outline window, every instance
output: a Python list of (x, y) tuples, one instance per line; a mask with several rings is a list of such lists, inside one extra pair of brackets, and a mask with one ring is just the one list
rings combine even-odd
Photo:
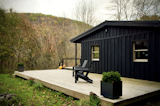
[(97, 61), (99, 61), (99, 46), (97, 45), (93, 46), (92, 47), (92, 60)]
[(146, 40), (140, 40), (142, 41), (137, 41), (133, 42), (133, 61), (136, 62), (148, 62), (148, 41)]

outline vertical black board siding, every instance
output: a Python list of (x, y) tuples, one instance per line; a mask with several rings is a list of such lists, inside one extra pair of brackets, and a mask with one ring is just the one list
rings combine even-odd
[[(126, 43), (125, 44), (126, 45), (126, 49), (125, 50), (126, 50), (126, 55), (125, 56), (126, 56), (126, 62), (125, 63), (127, 64), (125, 66), (126, 67), (126, 76), (130, 77), (130, 71), (129, 71), (130, 69), (129, 68), (130, 68), (130, 57), (129, 57), (130, 56), (130, 51), (129, 50), (130, 50), (130, 45), (132, 45), (130, 44), (131, 43), (129, 39), (129, 36), (128, 37), (126, 37)], [(129, 45), (130, 44), (130, 45)]]
[[(131, 39), (132, 35), (128, 36), (128, 52), (129, 56), (128, 57), (128, 63), (129, 61), (128, 65), (128, 69), (127, 67), (128, 75), (126, 76), (131, 77), (131, 65), (133, 61), (132, 60), (133, 54), (132, 56), (133, 52), (132, 45), (132, 40)], [(131, 29), (131, 31), (132, 31), (132, 30)], [(128, 71), (128, 70), (129, 70), (130, 71)]]
[(131, 35), (130, 38), (130, 45), (129, 43), (130, 47), (130, 77), (133, 78), (134, 78), (134, 74), (135, 76), (134, 72), (135, 74), (134, 69), (133, 55), (133, 45), (134, 35)]
[(87, 51), (86, 52), (84, 56), (84, 61), (85, 59), (86, 61), (87, 57), (88, 52), (87, 54), (88, 45), (85, 41), (85, 51), (83, 52)]
[(100, 71), (101, 74), (105, 69), (105, 63), (104, 65), (105, 61), (105, 57), (104, 59), (105, 55), (105, 46), (104, 48), (105, 44), (105, 40), (102, 40), (101, 49), (102, 54), (101, 57), (101, 65), (102, 69)]
[(144, 64), (146, 63), (140, 63), (140, 68), (139, 72), (140, 70), (140, 74), (139, 78), (142, 79), (144, 78), (144, 71), (143, 73), (144, 69)]
[[(95, 63), (94, 62), (92, 64), (91, 72), (94, 72), (95, 69)], [(90, 42), (91, 44), (90, 45), (91, 48), (94, 44), (93, 44), (93, 41), (92, 42)], [(92, 54), (91, 54), (92, 55)], [(91, 56), (90, 56), (91, 57)], [(92, 59), (92, 58), (91, 58)]]
[[(146, 66), (144, 66), (144, 76), (143, 79), (145, 79), (145, 80), (149, 80), (149, 62), (150, 60), (149, 60), (149, 54), (151, 54), (149, 53), (149, 48), (148, 48), (148, 62), (145, 63), (144, 65)], [(149, 45), (149, 33), (145, 33), (144, 39), (148, 40), (148, 45)], [(149, 46), (148, 46), (149, 47)]]
[(108, 32), (106, 32), (107, 27), (106, 29), (105, 27), (104, 32), (104, 37), (107, 37)]
[[(88, 60), (89, 62), (89, 51), (88, 48), (89, 50), (89, 45), (88, 44), (90, 43), (86, 42), (86, 49), (85, 60)], [(85, 66), (88, 67), (88, 64)]]
[(105, 66), (104, 64), (105, 68), (105, 72), (108, 71), (108, 47), (107, 40), (105, 40), (105, 55), (104, 53), (105, 57), (104, 56), (105, 60)]
[(123, 29), (123, 35), (128, 34), (128, 29), (129, 28), (125, 27)]
[(131, 34), (133, 33), (133, 28), (132, 27), (128, 27), (129, 31), (128, 33)]
[(84, 43), (84, 48), (85, 46), (84, 52), (83, 63), (86, 58), (86, 53), (85, 52), (87, 48), (86, 49), (86, 44), (88, 43)]
[(125, 41), (125, 37), (122, 37), (122, 45), (121, 43), (122, 47), (122, 74), (120, 75), (125, 76), (125, 68), (126, 62), (125, 64), (126, 55), (125, 57), (126, 53), (126, 46), (125, 48), (126, 44)]
[(108, 71), (111, 71), (111, 44), (110, 43), (112, 42), (108, 39), (107, 38), (108, 51)]
[(111, 28), (109, 26), (107, 33), (108, 33), (108, 37), (111, 37)]
[(110, 48), (109, 50), (110, 54), (109, 56), (111, 57), (109, 57), (110, 65), (110, 70), (109, 71), (111, 71), (111, 70), (114, 71), (112, 67), (113, 63), (113, 54), (112, 56), (113, 50), (113, 46), (112, 48), (113, 44), (112, 42), (114, 42), (112, 40), (114, 39), (109, 39), (110, 41), (110, 46), (109, 44)]
[(88, 47), (88, 43), (85, 42), (85, 48), (86, 54), (85, 52), (84, 60), (88, 59), (87, 58), (88, 53), (87, 52)]
[(88, 66), (87, 66), (88, 68), (91, 62), (91, 55), (92, 55), (91, 51), (92, 53), (91, 48), (91, 42), (88, 42), (88, 53), (87, 51), (88, 55), (88, 58), (87, 56), (88, 60)]
[(149, 57), (149, 59), (150, 63), (149, 61), (150, 65), (149, 64), (150, 68), (149, 71), (150, 69), (150, 80), (154, 80), (155, 78), (154, 79), (155, 75), (155, 71), (154, 73), (155, 69), (155, 65), (154, 67), (155, 63), (155, 56), (154, 58), (155, 54), (155, 50), (154, 52), (155, 48), (154, 42), (155, 43), (154, 33), (151, 32), (149, 36), (149, 54), (150, 52)]
[[(92, 72), (95, 72), (96, 68), (96, 64), (97, 63), (93, 62), (93, 68)], [(95, 45), (93, 40), (91, 43), (91, 46)]]
[(104, 30), (102, 28), (101, 33), (103, 39), (104, 37)]
[(115, 38), (111, 39), (111, 70), (114, 71), (115, 71), (114, 68), (115, 63), (114, 60), (115, 55), (114, 52), (114, 39)]
[(82, 49), (81, 54), (81, 65), (82, 65), (84, 58), (85, 54), (84, 53), (85, 50), (84, 43), (81, 43), (81, 51)]
[[(94, 61), (92, 65), (92, 69), (91, 72), (97, 73), (101, 73), (104, 71), (111, 71), (111, 70), (120, 72), (122, 76), (127, 77), (156, 81), (160, 81), (160, 53), (160, 46), (159, 48), (160, 42), (160, 31), (157, 31), (156, 36), (155, 34), (154, 29), (150, 28), (132, 27), (111, 27), (107, 26), (109, 27), (103, 28), (94, 32), (87, 37), (85, 38), (84, 36), (83, 41), (85, 42), (81, 42), (82, 51), (81, 52), (81, 65), (85, 59), (89, 60), (89, 64), (91, 59), (91, 46), (94, 45), (99, 45), (100, 49), (100, 57), (99, 61)], [(144, 40), (144, 39), (148, 40), (149, 47), (148, 48), (148, 62), (133, 62), (133, 41)], [(106, 29), (109, 31), (105, 32), (105, 30)], [(105, 39), (99, 39), (101, 38), (107, 38)]]
[[(144, 74), (143, 70), (144, 71), (143, 67), (145, 63), (146, 62), (142, 62), (138, 64), (140, 65), (139, 68), (139, 78), (142, 79), (143, 79), (143, 72)], [(146, 33), (141, 33), (143, 34), (139, 34), (139, 39), (145, 39), (144, 34)]]
[(119, 60), (118, 64), (119, 62), (118, 66), (118, 70), (121, 75), (122, 75), (122, 69), (121, 71), (122, 67), (122, 38), (120, 36), (118, 39), (118, 44), (119, 52), (118, 50), (119, 55), (118, 56), (118, 62)]
[(114, 52), (115, 52), (114, 56), (116, 57), (114, 59), (115, 63), (115, 69), (113, 70), (118, 71), (118, 38), (115, 38), (114, 42), (115, 42)]
[(113, 64), (113, 58), (112, 51), (113, 49), (112, 44), (113, 46), (112, 41), (114, 39), (108, 39), (110, 40), (109, 43), (110, 41), (109, 50), (109, 54), (110, 52), (109, 56), (110, 66), (110, 70), (108, 71), (112, 71), (111, 70), (113, 71), (112, 66)]
[(135, 63), (135, 78), (138, 78), (136, 79), (140, 78), (139, 73), (139, 62), (135, 62), (134, 65)]
[(156, 69), (156, 80), (159, 81), (160, 81), (160, 55), (159, 57), (160, 53), (160, 46), (159, 48), (160, 42), (160, 31), (157, 30), (155, 37), (156, 37), (155, 42), (155, 48), (156, 52), (155, 50), (156, 56), (155, 54), (156, 59), (156, 63), (155, 61), (156, 65), (154, 66), (156, 67), (155, 71)]
[(86, 50), (85, 43), (83, 43), (83, 53), (84, 55), (82, 57), (82, 64), (84, 60), (86, 55), (85, 52)]
[(99, 45), (99, 49), (101, 50), (99, 50), (100, 54), (99, 52), (100, 57), (99, 58), (98, 67), (99, 67), (97, 71), (98, 71), (99, 74), (102, 69), (102, 41), (98, 41)]
[[(97, 73), (98, 73), (100, 69), (99, 68), (99, 61), (94, 61), (95, 66), (94, 67), (94, 71), (92, 72)], [(98, 41), (94, 41), (93, 40), (92, 45), (99, 45), (100, 48), (100, 45)]]
[(143, 79), (145, 80), (149, 80), (149, 76), (150, 78), (149, 73), (149, 67), (148, 63), (145, 63), (144, 71), (144, 75)]
[[(139, 76), (139, 64), (141, 63), (137, 62), (134, 62), (134, 65), (135, 69), (134, 67), (135, 71), (134, 69), (135, 73), (135, 78), (139, 78), (140, 74)], [(135, 35), (135, 39), (136, 41), (140, 39), (140, 36), (139, 35)]]
[(106, 35), (105, 32), (106, 34), (105, 29), (105, 28), (102, 29), (103, 35), (103, 39)]
[(116, 27), (111, 28), (113, 29), (112, 31), (112, 33), (113, 31), (112, 36), (116, 36)]
[(82, 56), (84, 55), (83, 52), (83, 43), (81, 43), (81, 55), (80, 64), (82, 64)]
[(116, 27), (116, 36), (120, 35), (119, 34), (119, 29), (120, 28)]
[[(99, 64), (100, 66), (100, 61), (97, 61), (97, 65), (96, 69), (95, 74), (96, 72), (99, 73), (100, 68)], [(100, 46), (99, 41), (95, 41), (95, 44), (98, 44), (100, 48), (101, 44)]]

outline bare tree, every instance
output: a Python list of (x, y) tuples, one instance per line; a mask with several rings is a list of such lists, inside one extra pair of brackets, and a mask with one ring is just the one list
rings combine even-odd
[(74, 13), (74, 15), (76, 19), (77, 20), (93, 26), (96, 24), (97, 19), (95, 14), (96, 12), (96, 7), (92, 1), (86, 0), (82, 0), (80, 1), (76, 4), (76, 5)]
[(145, 15), (160, 15), (160, 0), (111, 0), (110, 4), (111, 5), (107, 7), (108, 11), (112, 11), (112, 14), (106, 14), (112, 16), (112, 18), (120, 21), (121, 20), (134, 20), (139, 18)]
[(124, 20), (133, 20), (133, 18), (135, 15), (135, 7), (134, 9), (133, 4), (134, 0), (111, 0), (110, 4), (108, 4), (110, 5), (106, 7), (109, 12), (110, 10), (109, 14), (106, 15), (112, 16), (110, 17), (114, 20), (119, 20), (117, 21)]
[(134, 6), (137, 12), (137, 16), (140, 17), (147, 15), (149, 16), (154, 15), (160, 15), (160, 0), (134, 0)]

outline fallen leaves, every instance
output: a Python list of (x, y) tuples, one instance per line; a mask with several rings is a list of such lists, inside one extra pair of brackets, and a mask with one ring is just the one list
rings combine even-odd
[[(5, 90), (2, 91), (4, 92), (8, 92), (8, 91), (12, 93), (17, 94), (18, 98), (19, 96), (18, 101), (19, 103), (16, 105), (15, 103), (14, 106), (22, 106), (23, 104), (26, 105), (39, 105), (43, 106), (50, 105), (66, 106), (71, 105), (69, 106), (74, 106), (75, 103), (74, 100), (71, 99), (71, 97), (64, 97), (63, 93), (60, 93), (56, 91), (48, 89), (49, 88), (45, 88), (42, 90), (34, 90), (33, 87), (28, 85), (26, 80), (21, 79), (17, 78), (16, 77), (14, 81), (12, 79), (7, 77), (7, 78), (6, 82), (5, 79), (0, 79), (0, 83), (5, 83), (0, 87)], [(1, 78), (1, 74), (0, 77)]]

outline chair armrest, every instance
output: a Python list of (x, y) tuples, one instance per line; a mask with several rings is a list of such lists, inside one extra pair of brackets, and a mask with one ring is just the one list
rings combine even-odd
[(78, 71), (89, 72), (89, 70), (90, 69), (81, 67), (77, 67), (76, 66), (75, 71)]

